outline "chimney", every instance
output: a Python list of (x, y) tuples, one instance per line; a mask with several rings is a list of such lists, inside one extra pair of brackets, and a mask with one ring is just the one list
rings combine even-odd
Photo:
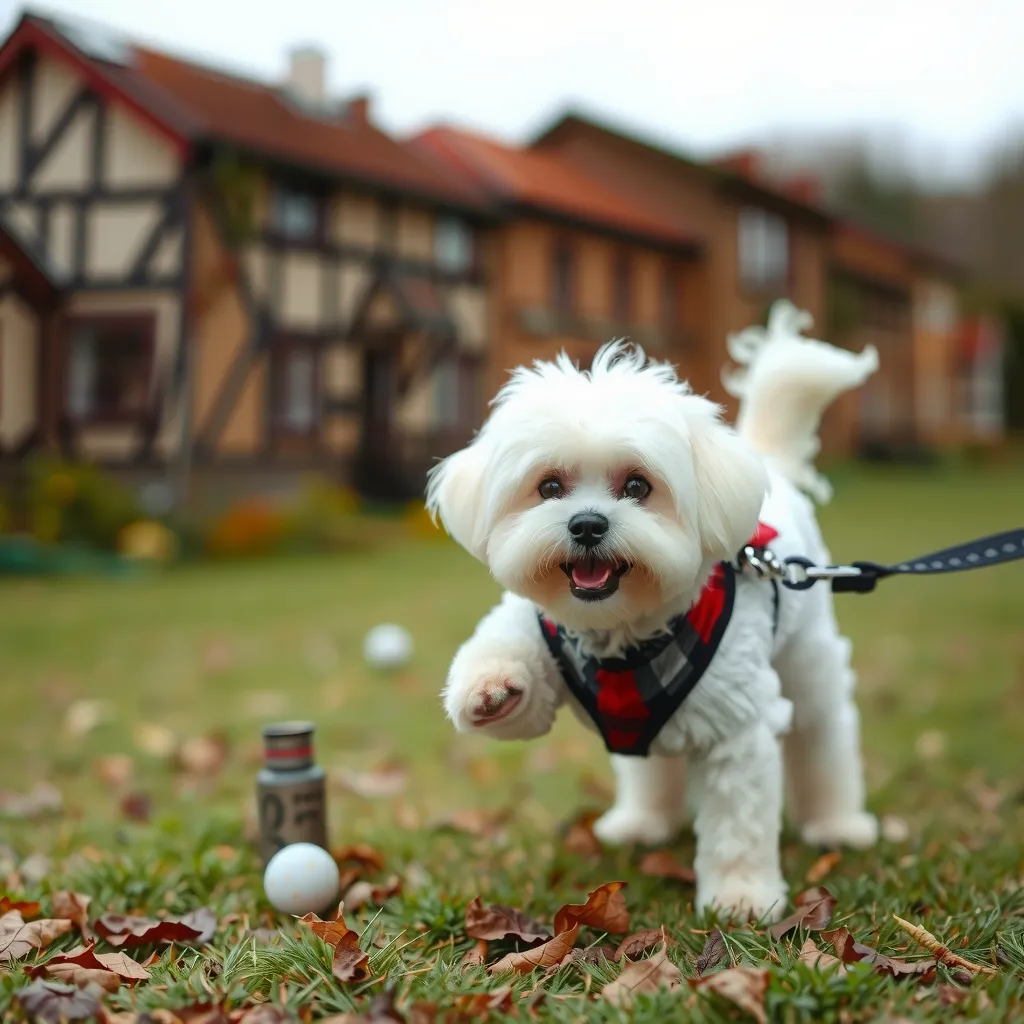
[(360, 124), (365, 125), (370, 123), (371, 113), (371, 99), (368, 94), (364, 93), (353, 97), (347, 102), (346, 109), (346, 114), (347, 118)]
[(314, 45), (294, 48), (289, 54), (289, 68), (287, 82), (287, 90), (297, 100), (304, 105), (312, 107), (322, 107), (326, 100), (326, 54)]

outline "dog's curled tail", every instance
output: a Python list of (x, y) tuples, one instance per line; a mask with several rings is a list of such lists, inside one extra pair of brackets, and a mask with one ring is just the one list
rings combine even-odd
[(741, 401), (736, 426), (739, 433), (760, 454), (770, 458), (780, 471), (819, 503), (829, 502), (833, 491), (827, 480), (816, 471), (814, 461), (820, 447), (818, 431), (823, 411), (841, 394), (863, 384), (878, 368), (878, 352), (872, 345), (857, 354), (802, 335), (813, 324), (813, 318), (787, 300), (777, 300), (770, 309), (767, 328), (751, 327), (728, 338), (727, 349), (737, 367), (723, 369), (722, 380), (727, 391)]

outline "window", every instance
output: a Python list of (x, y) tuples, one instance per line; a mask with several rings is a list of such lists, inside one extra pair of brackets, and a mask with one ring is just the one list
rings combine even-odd
[(786, 287), (789, 279), (789, 252), (788, 225), (782, 216), (754, 207), (746, 207), (740, 211), (738, 241), (740, 274), (743, 287), (759, 290)]
[(69, 324), (66, 371), (66, 411), (73, 418), (79, 420), (119, 421), (142, 418), (149, 410), (154, 341), (154, 321), (152, 317), (111, 318), (79, 321)]
[(271, 215), (272, 230), (286, 239), (302, 241), (314, 240), (319, 233), (320, 205), (318, 198), (312, 193), (280, 187), (274, 191)]
[(435, 373), (435, 425), (443, 429), (458, 429), (474, 425), (479, 411), (478, 403), (479, 399), (478, 390), (479, 379), (478, 364), (465, 355), (450, 355), (438, 363)]
[(468, 224), (458, 218), (446, 217), (438, 219), (435, 225), (434, 242), (434, 259), (438, 267), (445, 271), (455, 273), (464, 273), (472, 266), (474, 257), (472, 232)]
[(318, 378), (316, 352), (311, 346), (286, 346), (279, 356), (277, 369), (275, 374), (277, 381), (276, 395), (277, 399), (276, 420), (279, 428), (290, 433), (307, 434), (313, 432), (317, 424), (318, 415), (317, 388)]
[(613, 268), (612, 295), (612, 320), (617, 325), (627, 325), (630, 321), (632, 313), (632, 268), (628, 253), (618, 253), (615, 258)]
[(573, 254), (570, 242), (564, 238), (557, 241), (552, 252), (551, 273), (551, 306), (556, 312), (563, 313), (572, 312), (574, 296), (573, 267)]

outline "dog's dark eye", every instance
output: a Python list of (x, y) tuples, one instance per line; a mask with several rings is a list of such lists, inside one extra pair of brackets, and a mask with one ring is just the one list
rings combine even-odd
[(636, 475), (632, 475), (625, 482), (622, 492), (623, 497), (635, 500), (640, 501), (647, 497), (651, 491), (651, 486), (642, 476)]
[(553, 499), (562, 497), (564, 493), (564, 489), (560, 481), (556, 478), (547, 478), (541, 482), (538, 488), (538, 493), (543, 500)]

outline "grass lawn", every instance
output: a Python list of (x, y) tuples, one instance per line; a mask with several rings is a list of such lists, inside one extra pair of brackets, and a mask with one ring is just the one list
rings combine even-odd
[[(884, 581), (875, 595), (838, 597), (839, 618), (855, 644), (871, 805), (885, 820), (889, 839), (870, 853), (827, 859), (785, 837), (784, 868), (794, 895), (816, 878), (837, 898), (828, 928), (847, 927), (857, 941), (903, 961), (925, 954), (892, 923), (894, 913), (928, 929), (957, 953), (997, 971), (972, 981), (941, 964), (933, 981), (891, 977), (867, 961), (838, 976), (795, 962), (808, 936), (830, 955), (834, 944), (802, 927), (775, 941), (760, 927), (723, 926), (725, 953), (710, 973), (744, 963), (758, 970), (730, 975), (748, 997), (691, 985), (712, 919), (692, 912), (692, 885), (645, 874), (642, 851), (588, 852), (585, 828), (564, 839), (564, 823), (608, 803), (608, 772), (600, 742), (567, 716), (542, 742), (504, 745), (452, 734), (437, 700), (450, 656), (498, 592), (484, 570), (446, 542), (400, 539), (378, 551), (331, 557), (183, 568), (146, 581), (0, 580), (0, 809), (44, 780), (62, 793), (62, 814), (0, 819), (0, 896), (42, 902), (40, 917), (54, 917), (53, 891), (70, 890), (90, 897), (89, 922), (108, 911), (166, 917), (208, 906), (219, 922), (210, 945), (145, 945), (127, 950), (139, 962), (156, 952), (150, 980), (103, 997), (110, 1020), (133, 1021), (146, 1010), (178, 1007), (179, 1020), (237, 1019), (254, 998), (285, 1009), (250, 1018), (253, 1024), (349, 1013), (351, 1020), (435, 1020), (472, 1020), (532, 1017), (555, 1020), (1006, 1021), (1024, 1013), (1024, 563), (956, 576)], [(253, 787), (263, 722), (308, 717), (317, 723), (318, 759), (328, 771), (332, 842), (339, 848), (368, 843), (384, 863), (363, 860), (363, 876), (376, 884), (398, 876), (401, 893), (345, 914), (369, 956), (367, 980), (337, 981), (324, 940), (267, 908), (250, 843)], [(836, 558), (901, 559), (1024, 522), (1024, 475), (1019, 469), (948, 474), (899, 471), (838, 473), (835, 501), (820, 514)], [(629, 1009), (599, 995), (625, 963), (579, 958), (557, 970), (498, 976), (460, 963), (475, 941), (466, 936), (466, 905), (473, 897), (522, 909), (551, 928), (556, 910), (611, 880), (624, 881), (630, 931), (664, 927), (683, 986), (638, 995)], [(417, 652), (408, 670), (379, 676), (362, 663), (362, 638), (382, 620), (402, 623), (413, 633)], [(81, 943), (76, 930), (12, 963), (5, 963), (0, 922), (0, 1016), (26, 1014), (12, 993), (30, 982), (25, 968)], [(621, 937), (584, 926), (575, 945), (616, 946)], [(511, 941), (491, 941), (487, 964), (518, 947)], [(688, 834), (670, 852), (684, 866), (693, 855)], [(398, 1007), (385, 1017), (381, 994), (387, 977)]]

